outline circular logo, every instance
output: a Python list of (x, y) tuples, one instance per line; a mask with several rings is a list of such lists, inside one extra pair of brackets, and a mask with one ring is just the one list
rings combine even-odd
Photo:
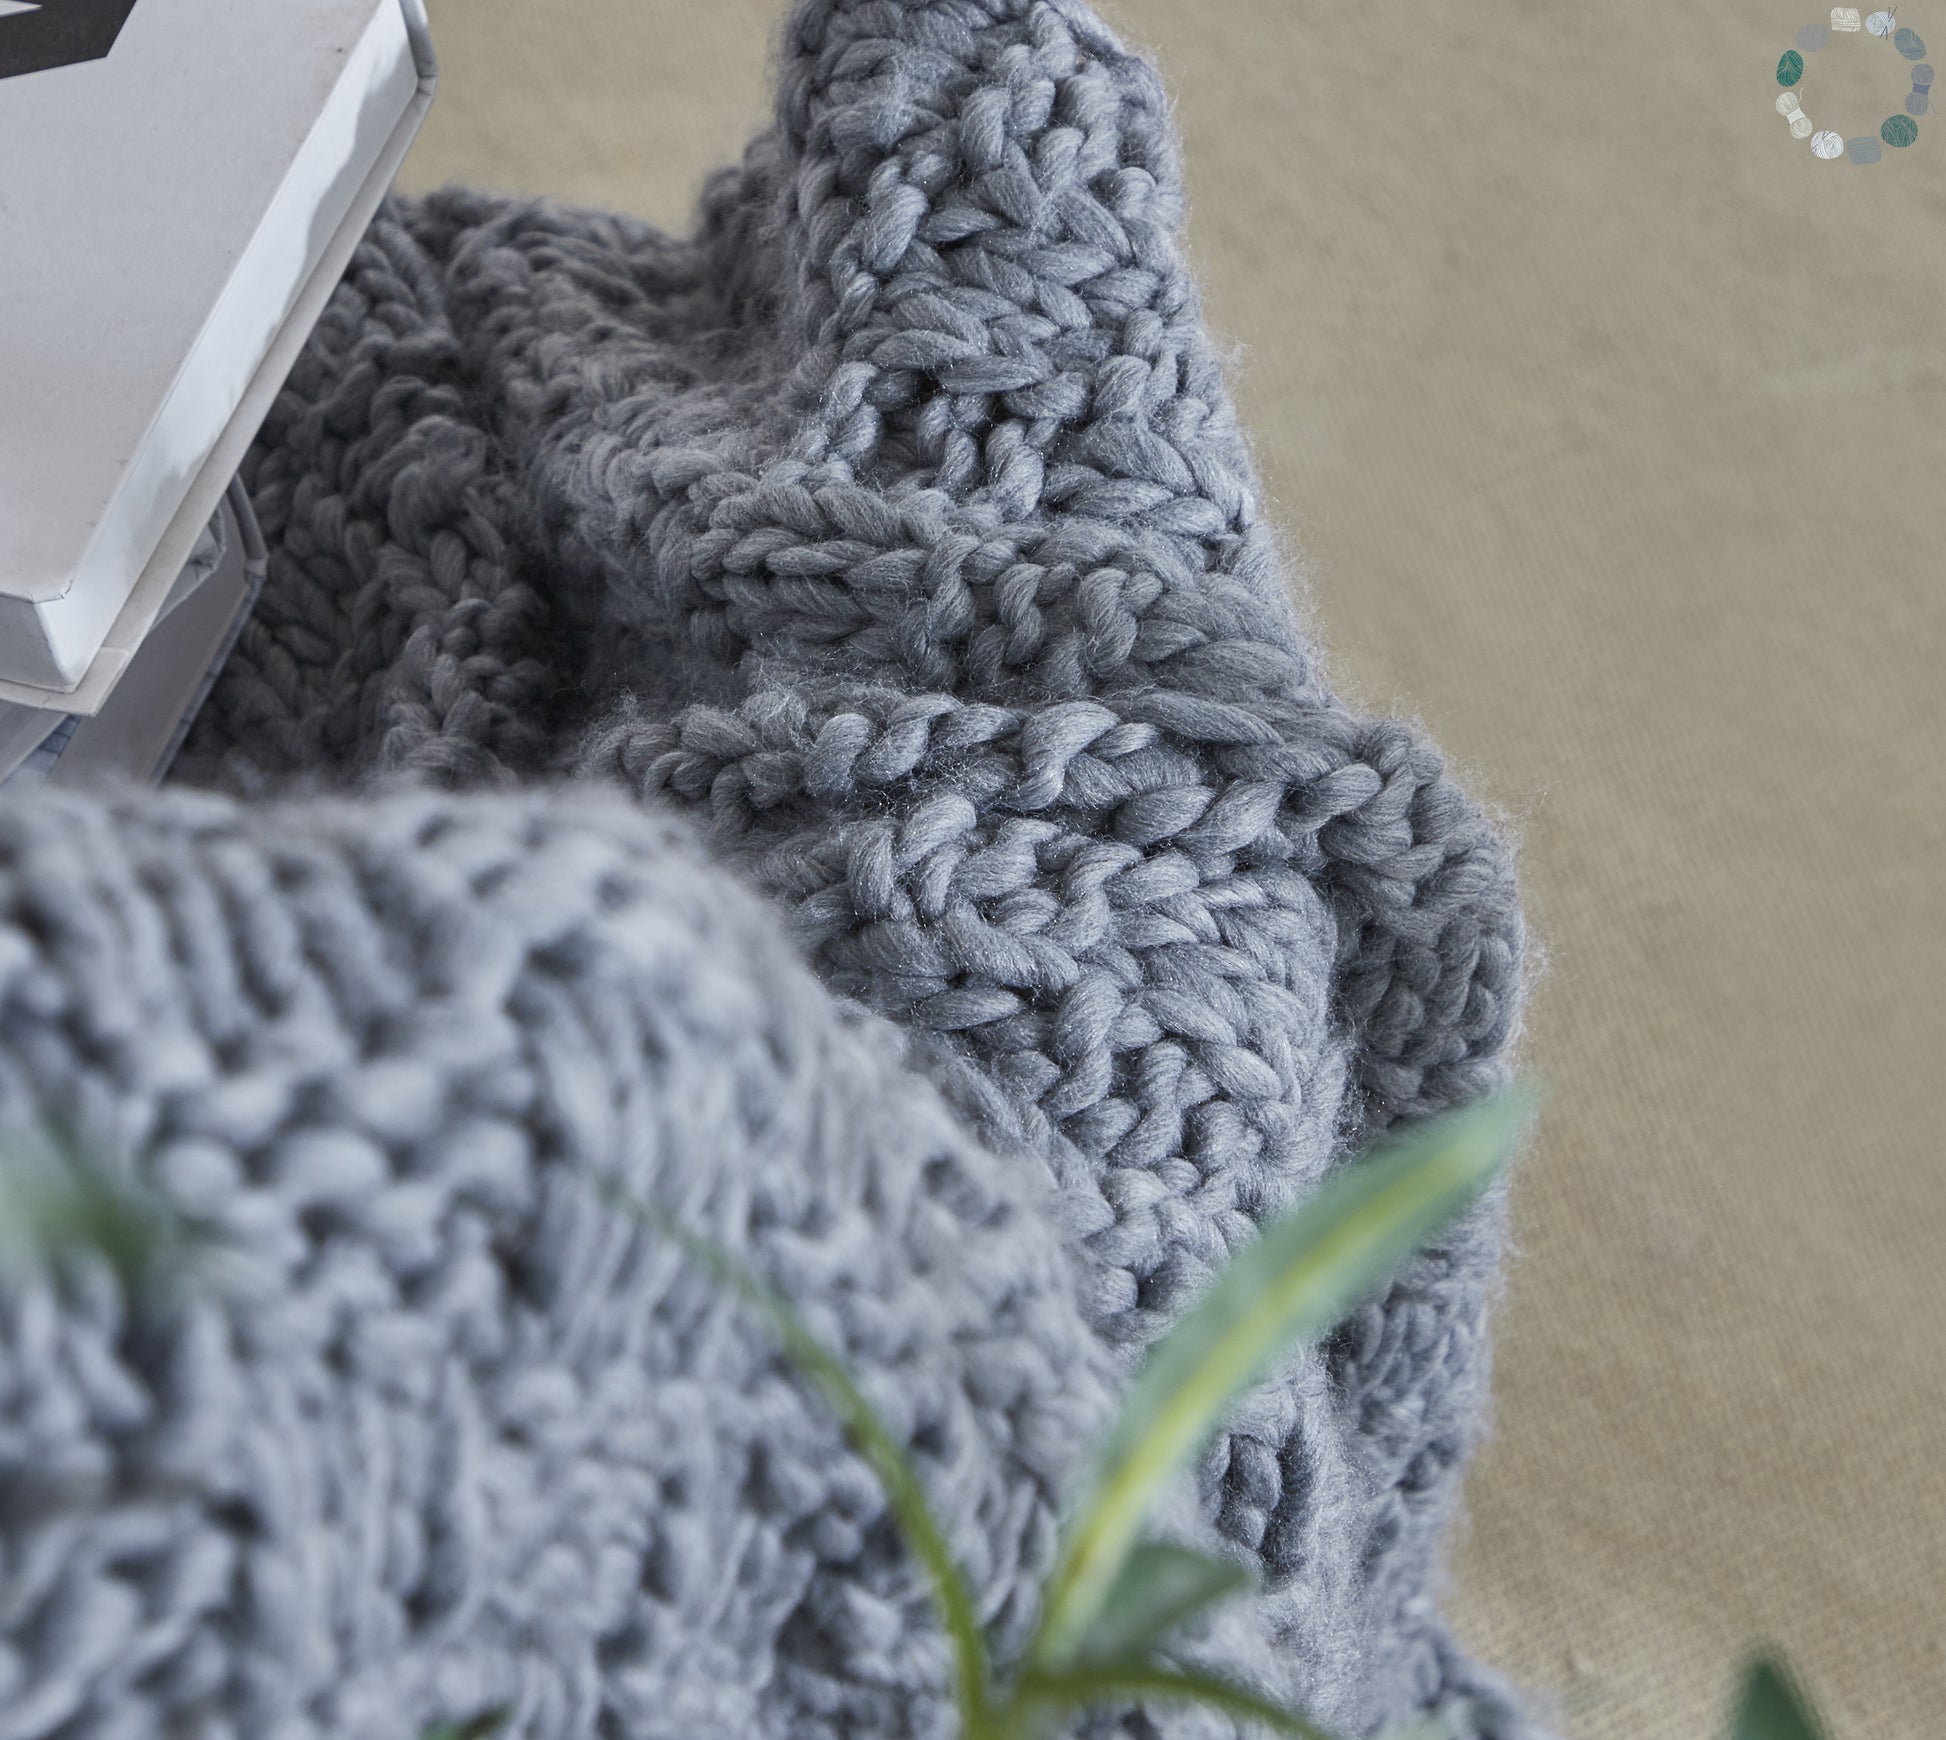
[[(1774, 103), (1794, 139), (1808, 139), (1813, 157), (1829, 161), (1844, 156), (1861, 165), (1881, 159), (1881, 145), (1903, 150), (1916, 142), (1919, 118), (1928, 112), (1934, 70), (1925, 62), (1926, 44), (1915, 30), (1897, 24), (1897, 8), (1878, 10), (1861, 19), (1859, 8), (1832, 7), (1828, 23), (1807, 24), (1797, 32), (1794, 47), (1784, 52), (1776, 66), (1775, 80), (1782, 88)], [(1807, 112), (1798, 88), (1806, 77), (1807, 57), (1823, 52), (1834, 36), (1862, 34), (1885, 41), (1909, 67), (1910, 89), (1904, 99), (1904, 112), (1885, 117), (1876, 133), (1846, 138), (1835, 130), (1817, 128)]]

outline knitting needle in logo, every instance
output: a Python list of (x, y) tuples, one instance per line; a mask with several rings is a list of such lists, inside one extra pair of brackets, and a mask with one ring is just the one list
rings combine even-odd
[(137, 0), (0, 0), (0, 80), (101, 59), (109, 54)]

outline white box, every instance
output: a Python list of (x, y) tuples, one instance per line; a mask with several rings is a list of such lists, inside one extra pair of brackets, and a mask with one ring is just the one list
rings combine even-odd
[[(0, 701), (87, 715), (99, 711), (159, 612), (385, 192), (430, 103), (436, 74), (422, 0), (40, 0), (0, 0), (0, 400)], [(127, 15), (105, 56), (7, 76), (8, 30), (60, 9)]]

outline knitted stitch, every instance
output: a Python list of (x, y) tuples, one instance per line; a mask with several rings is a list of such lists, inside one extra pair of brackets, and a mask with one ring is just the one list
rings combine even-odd
[[(591, 1168), (651, 1187), (769, 1274), (850, 1355), (914, 1452), (1002, 1639), (1022, 1635), (1073, 1459), (1134, 1362), (1229, 1253), (1371, 1137), (1496, 1086), (1517, 1033), (1524, 939), (1508, 849), (1410, 726), (1358, 716), (1326, 687), (1289, 597), (1181, 246), (1181, 172), (1157, 76), (1074, 0), (798, 0), (783, 31), (775, 124), (709, 183), (690, 239), (617, 215), (453, 190), (387, 204), (245, 462), (271, 579), (177, 772), (208, 792), (7, 800), (0, 809), (0, 1113), (60, 1109), (230, 1228), (248, 1256), (235, 1287), (142, 1334), (105, 1278), (65, 1303), (43, 1288), (0, 1308), (0, 1740), (115, 1734), (390, 1735), (512, 1695), (515, 1735), (948, 1733), (943, 1647), (872, 1479), (752, 1327), (570, 1175)], [(1171, 1524), (1255, 1560), (1267, 1589), (1198, 1647), (1351, 1734), (1479, 1697), (1468, 1733), (1527, 1740), (1537, 1732), (1435, 1612), (1438, 1543), (1487, 1409), (1486, 1311), (1505, 1235), (1502, 1188), (1388, 1292), (1248, 1400)], [(1229, 1731), (1160, 1708), (1095, 1724), (1132, 1735)]]

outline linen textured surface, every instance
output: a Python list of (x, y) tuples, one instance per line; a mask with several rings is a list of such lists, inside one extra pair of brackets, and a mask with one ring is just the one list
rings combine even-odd
[[(98, 1273), (6, 1304), (0, 1495), (10, 1556), (0, 1735), (391, 1733), (511, 1697), (516, 1734), (948, 1732), (943, 1646), (870, 1476), (753, 1324), (587, 1189), (592, 1170), (677, 1204), (794, 1297), (855, 1364), (914, 1452), (1002, 1640), (1024, 1630), (1068, 1475), (1122, 1376), (1228, 1253), (1369, 1139), (1502, 1081), (1519, 1014), (1523, 933), (1507, 847), (1412, 727), (1353, 713), (1323, 684), (1289, 598), (1180, 245), (1181, 172), (1159, 81), (1083, 7), (1054, 1), (817, 4), (786, 23), (773, 127), (710, 183), (688, 239), (609, 213), (453, 190), (389, 204), (358, 253), (244, 469), (271, 554), (270, 584), (177, 769), (178, 791), (8, 802), (0, 822), (0, 1103), (111, 1137), (238, 1253), (216, 1289), (154, 1321)], [(1176, 1526), (1255, 1560), (1267, 1590), (1203, 1637), (1202, 1654), (1354, 1732), (1442, 1708), (1483, 1737), (1534, 1733), (1499, 1680), (1456, 1649), (1434, 1603), (1440, 1537), (1486, 1415), (1487, 1310), (1505, 1229), (1499, 1191), (1387, 1293), (1253, 1397), (1215, 1447)], [(1161, 1709), (1099, 1722), (1174, 1735), (1223, 1730)]]

